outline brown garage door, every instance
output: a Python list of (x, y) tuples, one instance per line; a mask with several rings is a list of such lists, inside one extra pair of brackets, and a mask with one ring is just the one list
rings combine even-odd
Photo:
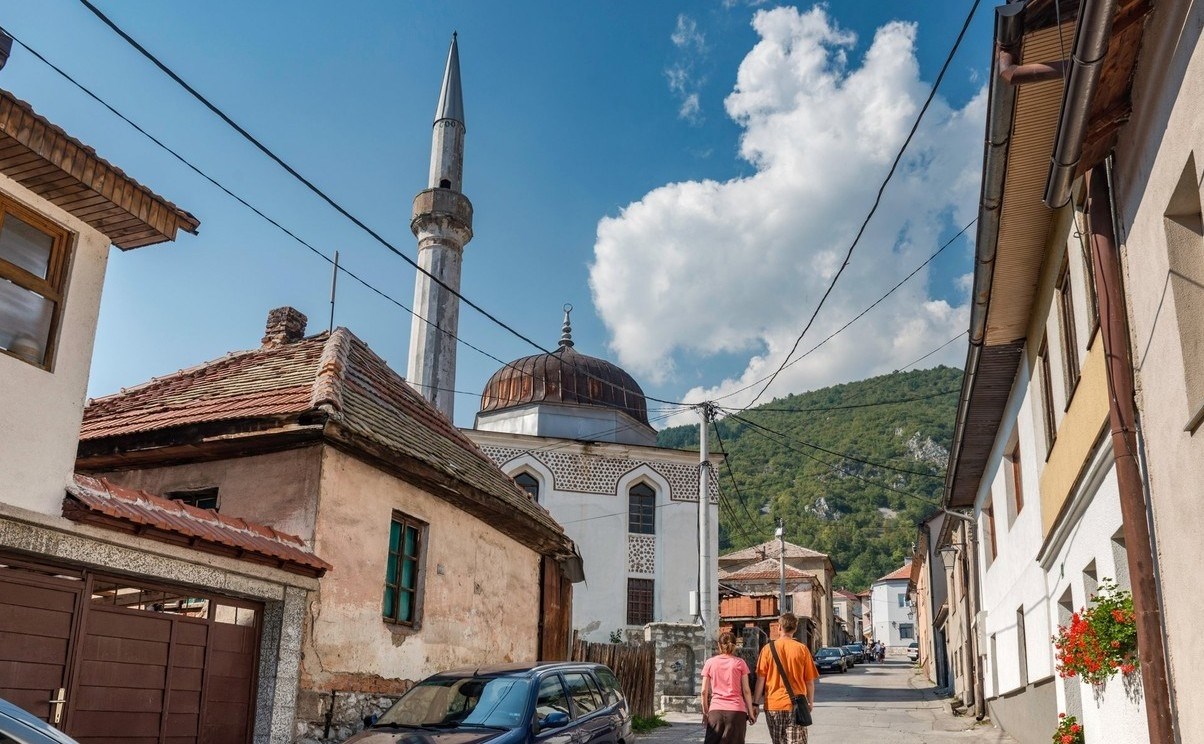
[(66, 699), (61, 727), (83, 744), (236, 744), (250, 740), (254, 706), (261, 606), (220, 597), (195, 596), (195, 592), (85, 574), (76, 580), (50, 578), (21, 570), (4, 570), (0, 561), (0, 695), (48, 720), (54, 713), (51, 699)]
[(0, 696), (29, 711), (43, 720), (52, 722), (54, 710), (52, 703), (61, 688), (66, 688), (74, 622), (83, 589), (83, 579), (59, 578), (0, 561)]

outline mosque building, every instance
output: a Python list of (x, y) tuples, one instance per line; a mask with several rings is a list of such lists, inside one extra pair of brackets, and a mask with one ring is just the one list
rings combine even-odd
[[(649, 422), (646, 398), (638, 383), (616, 364), (578, 352), (572, 336), (570, 306), (566, 305), (561, 337), (555, 351), (525, 357), (502, 367), (487, 381), (473, 428), (464, 432), (563, 526), (582, 554), (586, 581), (573, 587), (573, 626), (584, 640), (605, 642), (613, 636), (637, 633), (647, 622), (696, 622), (698, 613), (690, 595), (699, 590), (699, 466), (697, 453), (656, 446), (657, 434)], [(460, 276), (464, 247), (472, 237), (472, 204), (462, 192), (465, 126), (457, 40), (453, 38), (436, 113), (428, 187), (415, 197), (411, 228), (418, 240), (420, 270), (416, 280), (408, 382), (451, 420), (454, 400)], [(717, 555), (717, 489), (713, 477), (708, 495), (710, 556)], [(711, 607), (718, 607), (717, 586), (710, 586)], [(708, 630), (714, 630), (717, 618), (708, 618)]]

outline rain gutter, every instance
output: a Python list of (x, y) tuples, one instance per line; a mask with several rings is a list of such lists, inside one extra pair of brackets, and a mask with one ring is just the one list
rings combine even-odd
[(1072, 184), (1082, 153), (1088, 125), (1090, 108), (1097, 88), (1104, 59), (1107, 53), (1118, 0), (1082, 0), (1079, 10), (1068, 80), (1063, 100), (1044, 200), (1049, 209), (1058, 209), (1070, 201)]

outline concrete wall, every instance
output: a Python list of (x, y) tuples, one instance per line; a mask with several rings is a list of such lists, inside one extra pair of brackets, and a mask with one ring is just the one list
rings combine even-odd
[[(1016, 691), (987, 701), (990, 719), (1020, 744), (1050, 744), (1054, 727), (1047, 722), (1056, 720), (1058, 711), (1053, 679), (1048, 678), (1021, 691)], [(1112, 740), (1129, 742), (1128, 738)]]
[[(696, 454), (665, 449), (579, 442), (477, 431), (466, 431), (509, 475), (527, 472), (540, 482), (539, 502), (564, 528), (583, 556), (586, 582), (574, 586), (573, 625), (584, 641), (607, 642), (612, 632), (641, 635), (643, 626), (627, 624), (627, 578), (654, 580), (654, 622), (693, 623), (688, 593), (696, 589), (698, 578), (698, 483)], [(655, 535), (628, 534), (628, 490), (637, 483), (645, 483), (655, 491)], [(711, 493), (712, 527), (711, 546), (718, 546), (717, 502)], [(718, 628), (718, 586), (711, 587), (715, 616), (710, 639)]]
[(1165, 218), (1182, 176), (1188, 195), (1198, 198), (1204, 158), (1204, 57), (1198, 45), (1204, 21), (1204, 3), (1167, 0), (1156, 5), (1147, 28), (1133, 86), (1133, 115), (1117, 145), (1115, 178), (1134, 359), (1137, 370), (1138, 399), (1157, 544), (1167, 646), (1178, 727), (1185, 741), (1199, 741), (1204, 729), (1204, 634), (1197, 628), (1201, 541), (1204, 530), (1204, 504), (1198, 485), (1204, 482), (1204, 431), (1184, 431), (1200, 402), (1188, 383), (1188, 373), (1197, 376), (1204, 363), (1199, 354), (1199, 331), (1204, 322), (1195, 300), (1200, 288), (1185, 279), (1182, 265), (1172, 274), (1170, 255), (1174, 226)]
[(649, 426), (641, 423), (626, 413), (613, 408), (573, 406), (542, 403), (477, 414), (475, 428), (484, 431), (581, 440), (610, 442), (649, 446), (656, 446), (656, 431)]
[[(320, 591), (309, 605), (310, 630), (305, 639), (298, 731), (304, 737), (314, 732), (332, 690), (356, 694), (363, 705), (339, 709), (344, 727), (377, 705), (376, 699), (399, 695), (414, 682), (442, 669), (534, 659), (537, 653), (540, 606), (540, 555), (446, 502), (339, 451), (325, 447), (322, 457), (320, 507), (315, 533), (315, 552), (336, 565), (321, 581)], [(421, 571), (422, 595), (421, 627), (413, 629), (383, 621), (381, 611), (391, 516), (395, 510), (427, 523), (425, 558)]]
[(5, 422), (0, 432), (0, 501), (47, 514), (60, 514), (64, 490), (72, 474), (87, 385), (109, 245), (107, 237), (8, 178), (0, 174), (0, 192), (75, 233), (69, 252), (69, 272), (53, 370), (48, 371), (0, 353), (0, 410), (4, 410)]
[(316, 444), (298, 449), (217, 461), (109, 472), (102, 474), (115, 483), (161, 495), (170, 491), (218, 487), (219, 512), (270, 526), (278, 530), (301, 537), (312, 545), (318, 498), (322, 446)]

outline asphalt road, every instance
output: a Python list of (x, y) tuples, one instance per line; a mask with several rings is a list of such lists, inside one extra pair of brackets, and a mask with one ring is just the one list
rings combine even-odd
[[(852, 741), (862, 744), (918, 744), (956, 742), (979, 744), (1015, 744), (1014, 740), (990, 725), (978, 723), (971, 717), (954, 717), (923, 676), (906, 661), (889, 661), (879, 664), (863, 664), (844, 674), (826, 674), (817, 682), (814, 724), (809, 730), (809, 744), (824, 744)], [(700, 717), (671, 714), (665, 718), (674, 724), (640, 736), (640, 744), (699, 744), (704, 740)], [(748, 729), (747, 744), (769, 744), (770, 739), (765, 723), (762, 719)]]

